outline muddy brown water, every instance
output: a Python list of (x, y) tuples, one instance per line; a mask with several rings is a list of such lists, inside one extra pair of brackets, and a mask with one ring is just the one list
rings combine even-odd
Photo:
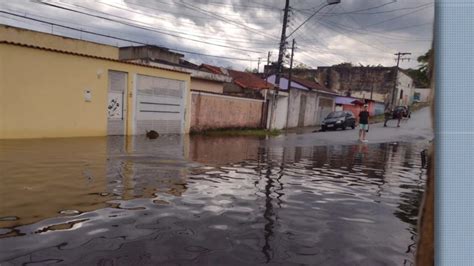
[(0, 141), (0, 265), (36, 264), (83, 265), (245, 265), (263, 264), (362, 265), (412, 265), (415, 249), (417, 215), (422, 195), (426, 172), (421, 167), (420, 151), (427, 147), (425, 142), (292, 147), (270, 146), (263, 139), (248, 137), (196, 137), (164, 136), (155, 141), (142, 137), (125, 137)]

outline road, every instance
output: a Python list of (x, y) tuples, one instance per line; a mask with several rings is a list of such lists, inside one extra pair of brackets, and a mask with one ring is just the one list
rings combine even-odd
[[(0, 265), (11, 265), (59, 263), (63, 265), (127, 265), (131, 264), (148, 265), (178, 264), (191, 265), (329, 265), (407, 265), (413, 262), (418, 212), (426, 170), (421, 166), (420, 151), (428, 146), (426, 142), (433, 137), (429, 109), (425, 108), (415, 113), (398, 128), (395, 121), (390, 121), (388, 129), (381, 124), (373, 124), (368, 135), (369, 145), (359, 144), (356, 130), (296, 134), (292, 133), (266, 139), (244, 136), (163, 136), (153, 141), (142, 136), (27, 140), (3, 142), (0, 157), (1, 180), (0, 193), (5, 200), (0, 211)], [(400, 145), (382, 144), (397, 141)]]
[[(396, 127), (397, 120), (390, 120), (387, 127), (383, 127), (383, 123), (371, 124), (367, 135), (368, 143), (403, 142), (410, 142), (427, 140), (431, 140), (434, 136), (432, 126), (430, 108), (426, 107), (413, 113), (410, 119), (406, 119), (402, 120), (400, 127)], [(269, 139), (266, 145), (275, 146), (306, 146), (337, 145), (348, 145), (358, 143), (358, 128), (354, 130), (350, 129), (345, 130), (329, 131), (324, 132), (292, 133)]]

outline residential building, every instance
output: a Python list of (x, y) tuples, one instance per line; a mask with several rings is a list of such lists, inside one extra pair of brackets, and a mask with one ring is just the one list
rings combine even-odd
[(124, 47), (120, 48), (120, 59), (123, 60), (141, 63), (190, 73), (191, 77), (191, 81), (190, 86), (192, 95), (191, 104), (191, 131), (196, 132), (211, 129), (234, 128), (256, 128), (261, 126), (263, 103), (263, 95), (261, 90), (266, 88), (268, 84), (264, 84), (263, 80), (249, 73), (236, 71), (205, 64), (200, 65), (196, 65), (184, 60), (184, 55), (170, 51), (165, 47), (149, 46)]
[[(136, 63), (120, 61), (112, 55), (114, 49), (117, 55), (119, 49), (77, 40), (69, 39), (65, 42), (62, 37), (20, 29), (16, 35), (12, 33), (3, 34), (0, 43), (1, 72), (0, 79), (0, 104), (1, 108), (0, 119), (0, 139), (121, 135), (145, 134), (147, 130), (155, 130), (160, 133), (181, 134), (190, 132), (191, 112), (190, 73)], [(37, 39), (39, 44), (34, 44)]]
[(432, 97), (431, 92), (432, 94), (432, 89), (430, 88), (415, 88), (414, 90), (414, 94), (413, 101), (416, 102), (429, 102), (431, 97)]
[[(268, 117), (273, 117), (272, 128), (298, 127), (313, 126), (319, 125), (325, 116), (330, 112), (334, 110), (335, 104), (334, 98), (339, 95), (331, 90), (314, 81), (298, 78), (292, 78), (291, 86), (289, 86), (288, 76), (284, 75), (280, 78), (280, 86), (279, 97), (275, 103), (275, 115)], [(271, 75), (267, 78), (270, 83), (275, 84), (275, 75)], [(271, 126), (269, 121), (268, 126)], [(269, 110), (271, 114), (272, 109)]]
[(67, 52), (83, 54), (93, 56), (97, 56), (103, 58), (115, 59), (115, 60), (119, 59), (119, 52), (117, 47), (72, 38), (25, 29), (4, 25), (0, 25), (0, 41), (6, 41), (53, 49)]
[(345, 95), (363, 99), (368, 99), (388, 104), (392, 102), (391, 97), (396, 87), (394, 105), (410, 105), (413, 101), (414, 86), (413, 79), (402, 69), (397, 69), (394, 67), (373, 67), (353, 66), (349, 64), (342, 64), (328, 67), (318, 67), (315, 76), (319, 82), (329, 88), (339, 92)]

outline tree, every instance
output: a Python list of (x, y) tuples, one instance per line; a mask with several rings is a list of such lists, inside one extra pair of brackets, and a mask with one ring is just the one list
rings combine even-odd
[(428, 51), (424, 54), (418, 57), (417, 60), (419, 63), (418, 69), (409, 69), (407, 70), (409, 74), (414, 80), (415, 86), (418, 87), (430, 87), (430, 77), (429, 79), (430, 73), (429, 65), (433, 52), (431, 48), (429, 51)]
[(420, 73), (424, 75), (428, 84), (429, 84), (429, 78), (428, 80), (429, 74), (429, 64), (433, 53), (432, 48), (425, 53), (425, 54), (418, 57), (417, 60), (420, 63), (419, 68)]
[(353, 64), (350, 62), (343, 62), (343, 63), (332, 65), (335, 67), (353, 67)]
[(311, 67), (303, 63), (299, 63), (297, 64), (292, 68), (297, 69), (311, 69)]
[(252, 68), (245, 68), (245, 70), (243, 71), (250, 73), (258, 73), (258, 70), (256, 68), (250, 69)]

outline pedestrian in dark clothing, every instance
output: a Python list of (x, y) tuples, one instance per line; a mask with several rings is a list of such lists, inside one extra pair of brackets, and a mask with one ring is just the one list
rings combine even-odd
[(398, 107), (395, 111), (395, 118), (396, 118), (398, 122), (397, 123), (397, 127), (400, 127), (400, 122), (402, 118), (402, 110), (399, 108)]
[(368, 131), (369, 121), (369, 117), (368, 106), (366, 105), (364, 105), (363, 109), (364, 110), (359, 113), (359, 140), (363, 142), (367, 142), (366, 138), (366, 134)]
[(392, 111), (390, 107), (388, 106), (387, 106), (384, 112), (384, 127), (387, 127), (387, 123), (390, 119), (392, 115)]

